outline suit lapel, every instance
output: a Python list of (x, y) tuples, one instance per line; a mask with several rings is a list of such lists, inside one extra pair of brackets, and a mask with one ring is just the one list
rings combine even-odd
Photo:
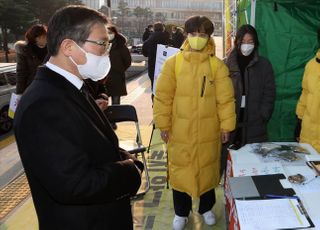
[(44, 80), (49, 82), (59, 88), (63, 88), (64, 92), (65, 92), (67, 97), (74, 103), (80, 107), (82, 111), (86, 114), (95, 125), (99, 129), (111, 140), (116, 149), (118, 146), (118, 139), (111, 126), (105, 116), (92, 98), (91, 104), (78, 89), (62, 76), (46, 67), (40, 67), (39, 70), (39, 80)]

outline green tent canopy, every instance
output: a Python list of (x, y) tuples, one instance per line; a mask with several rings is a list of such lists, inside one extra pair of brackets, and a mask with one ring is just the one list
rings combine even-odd
[[(320, 25), (320, 0), (256, 0), (255, 15), (255, 27), (258, 33), (260, 44), (259, 54), (266, 57), (271, 61), (275, 73), (276, 87), (276, 100), (273, 115), (268, 125), (268, 132), (270, 141), (294, 141), (294, 130), (296, 123), (295, 108), (301, 92), (301, 83), (305, 65), (315, 54), (319, 47), (317, 41), (317, 29)], [(243, 0), (238, 2), (238, 25), (250, 23), (251, 11), (251, 0)]]

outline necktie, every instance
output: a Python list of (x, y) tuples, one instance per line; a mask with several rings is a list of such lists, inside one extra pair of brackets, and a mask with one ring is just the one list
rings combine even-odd
[(115, 146), (118, 148), (118, 140), (109, 122), (105, 116), (97, 105), (90, 93), (90, 92), (86, 84), (84, 83), (80, 91), (82, 91), (81, 92), (88, 102), (90, 106), (93, 110), (98, 119), (106, 126), (104, 127), (109, 127), (105, 129), (108, 134), (107, 134), (111, 139)]
[(101, 121), (103, 121), (104, 124), (105, 122), (103, 118), (104, 115), (102, 113), (100, 109), (97, 105), (90, 92), (88, 86), (84, 83), (81, 89), (81, 92), (86, 99), (90, 106), (95, 112), (98, 117), (99, 117)]

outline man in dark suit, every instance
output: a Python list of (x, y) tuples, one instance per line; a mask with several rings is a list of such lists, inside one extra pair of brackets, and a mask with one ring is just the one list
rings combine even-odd
[(39, 222), (39, 228), (56, 230), (68, 229), (72, 230), (133, 229), (130, 200), (130, 196), (135, 195), (141, 183), (141, 173), (143, 165), (129, 154), (118, 147), (118, 140), (109, 123), (95, 102), (88, 94), (83, 85), (83, 79), (88, 78), (96, 81), (104, 77), (110, 68), (110, 63), (106, 51), (108, 47), (107, 24), (107, 19), (97, 11), (79, 6), (71, 6), (58, 10), (50, 20), (48, 27), (48, 52), (51, 57), (44, 67), (40, 67), (33, 82), (24, 94), (21, 100), (15, 116), (15, 134), (20, 156), (27, 176)]

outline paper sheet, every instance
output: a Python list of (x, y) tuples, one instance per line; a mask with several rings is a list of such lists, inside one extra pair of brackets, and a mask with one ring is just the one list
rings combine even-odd
[(248, 144), (243, 147), (237, 150), (230, 150), (231, 157), (233, 162), (233, 164), (238, 164), (253, 163), (260, 164), (261, 162), (257, 154), (253, 153), (252, 150), (251, 146)]
[(235, 200), (236, 207), (241, 229), (250, 230), (266, 230), (287, 228), (308, 227), (310, 226), (310, 224), (306, 217), (300, 210), (300, 205), (297, 199), (270, 199), (266, 200)]
[(314, 155), (312, 156), (316, 156), (320, 157), (320, 155), (310, 144), (304, 143), (299, 143), (302, 147), (306, 148), (311, 154), (311, 156)]
[(248, 164), (233, 164), (233, 172), (235, 177), (246, 176), (266, 175), (272, 174), (276, 174), (280, 173), (285, 174), (284, 170), (281, 164), (277, 162), (271, 162), (273, 163), (268, 163), (252, 164), (254, 163)]
[(154, 76), (154, 82), (152, 91), (155, 96), (156, 85), (158, 77), (161, 71), (161, 69), (165, 61), (171, 56), (177, 53), (180, 49), (175, 48), (173, 47), (169, 47), (164, 45), (158, 44), (157, 47), (156, 58)]
[(320, 161), (320, 154), (316, 155), (306, 155), (305, 158), (306, 161)]

